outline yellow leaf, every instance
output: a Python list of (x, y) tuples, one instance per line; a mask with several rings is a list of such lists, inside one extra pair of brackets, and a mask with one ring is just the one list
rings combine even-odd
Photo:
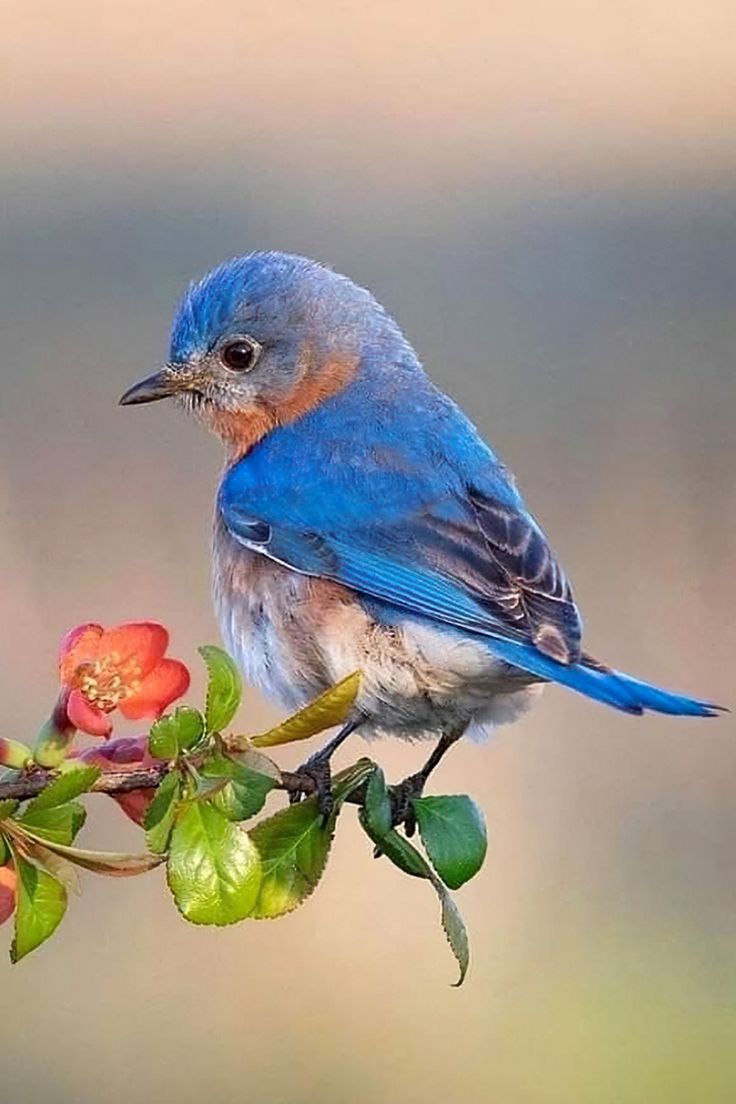
[(346, 721), (352, 711), (360, 686), (360, 672), (355, 672), (331, 688), (307, 706), (270, 731), (251, 737), (250, 744), (256, 747), (270, 747), (306, 739), (323, 731)]

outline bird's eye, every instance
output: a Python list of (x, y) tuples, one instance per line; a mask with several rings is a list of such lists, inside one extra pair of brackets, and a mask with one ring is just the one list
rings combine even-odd
[(222, 362), (231, 370), (241, 372), (250, 370), (255, 364), (261, 349), (260, 345), (253, 340), (240, 338), (225, 345), (222, 349), (220, 354)]

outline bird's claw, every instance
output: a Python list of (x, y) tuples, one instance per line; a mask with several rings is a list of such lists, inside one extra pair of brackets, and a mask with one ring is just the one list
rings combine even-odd
[(303, 797), (316, 795), (323, 826), (326, 824), (334, 808), (334, 801), (331, 785), (331, 771), (329, 757), (323, 757), (318, 753), (299, 767), (295, 773), (304, 780), (304, 787), (290, 792), (289, 797), (290, 804), (298, 803)]
[(390, 787), (390, 797), (393, 829), (403, 824), (405, 834), (410, 839), (416, 831), (416, 817), (413, 805), (413, 800), (421, 796), (427, 779), (423, 772), (417, 772), (416, 774), (409, 776), (395, 786)]

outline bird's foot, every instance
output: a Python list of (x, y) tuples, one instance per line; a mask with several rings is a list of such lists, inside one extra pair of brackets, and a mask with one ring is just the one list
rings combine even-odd
[(423, 790), (427, 780), (425, 771), (419, 771), (390, 788), (390, 796), (393, 828), (403, 825), (406, 836), (411, 838), (416, 830), (416, 818), (413, 806), (413, 800), (422, 796)]
[(316, 795), (319, 809), (322, 818), (323, 826), (327, 822), (334, 808), (334, 802), (331, 785), (332, 779), (329, 755), (325, 755), (318, 752), (298, 768), (295, 773), (299, 778), (304, 780), (304, 786), (291, 791), (289, 795), (290, 804), (298, 803), (303, 797)]

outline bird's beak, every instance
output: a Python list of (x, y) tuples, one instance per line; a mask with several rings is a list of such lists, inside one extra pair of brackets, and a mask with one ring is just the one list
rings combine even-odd
[(140, 381), (127, 390), (119, 400), (119, 404), (123, 406), (142, 404), (158, 401), (173, 396), (181, 389), (181, 383), (173, 373), (167, 369), (163, 369)]

